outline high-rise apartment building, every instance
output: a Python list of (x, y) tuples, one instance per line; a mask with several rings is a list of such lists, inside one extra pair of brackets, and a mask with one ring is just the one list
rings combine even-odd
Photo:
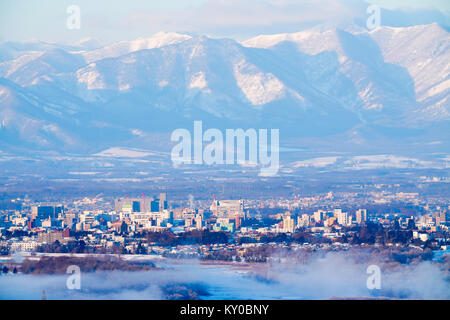
[(363, 223), (367, 221), (367, 210), (365, 209), (360, 209), (356, 211), (356, 222), (359, 224)]
[(338, 224), (344, 226), (348, 225), (348, 216), (347, 212), (344, 212), (340, 209), (335, 209), (335, 217), (337, 218)]
[(295, 227), (294, 220), (290, 215), (286, 215), (283, 219), (283, 226), (284, 232), (287, 232), (294, 233)]
[(324, 218), (325, 211), (321, 210), (317, 210), (319, 211), (314, 212), (314, 221), (317, 222), (321, 222), (325, 219)]
[(37, 218), (42, 219), (46, 219), (48, 218), (55, 219), (63, 215), (64, 213), (64, 206), (62, 205), (42, 205), (38, 206), (34, 206), (31, 208), (32, 218), (33, 219)]
[(216, 217), (223, 218), (232, 218), (236, 216), (245, 216), (244, 207), (244, 201), (242, 200), (214, 200), (213, 203), (210, 208)]
[(115, 199), (115, 211), (118, 212), (136, 213), (137, 212), (162, 212), (168, 208), (167, 195), (166, 193), (160, 193), (159, 198), (153, 197), (131, 198), (125, 197), (127, 198), (121, 198)]

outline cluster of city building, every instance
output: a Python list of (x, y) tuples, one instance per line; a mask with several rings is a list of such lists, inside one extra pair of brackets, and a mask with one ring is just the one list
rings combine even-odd
[[(398, 229), (412, 230), (413, 238), (425, 242), (436, 232), (448, 231), (448, 208), (435, 207), (434, 212), (408, 217), (395, 214), (373, 215), (365, 209), (359, 209), (351, 213), (338, 208), (331, 210), (317, 210), (310, 214), (290, 211), (280, 208), (279, 212), (266, 216), (271, 223), (262, 223), (263, 217), (251, 214), (244, 200), (218, 200), (214, 198), (208, 207), (201, 208), (187, 207), (171, 207), (164, 192), (154, 197), (120, 198), (114, 199), (114, 208), (89, 210), (79, 209), (78, 204), (95, 204), (98, 199), (85, 199), (67, 207), (63, 204), (24, 203), (22, 207), (13, 209), (4, 209), (0, 211), (0, 248), (8, 247), (8, 251), (34, 251), (43, 244), (64, 243), (73, 240), (73, 233), (82, 234), (85, 244), (107, 248), (118, 244), (128, 248), (130, 252), (136, 252), (138, 240), (129, 238), (128, 234), (138, 234), (143, 232), (161, 232), (168, 230), (176, 234), (194, 230), (207, 230), (211, 232), (225, 232), (233, 238), (242, 237), (260, 239), (261, 235), (274, 234), (294, 234), (298, 232), (308, 233), (330, 239), (338, 239), (352, 228), (372, 222), (388, 227), (396, 223)], [(155, 246), (154, 250), (145, 250), (157, 253), (159, 249)], [(248, 223), (255, 220), (259, 223)]]

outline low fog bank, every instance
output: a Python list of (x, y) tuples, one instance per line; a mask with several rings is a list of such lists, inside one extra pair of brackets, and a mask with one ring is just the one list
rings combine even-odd
[[(311, 299), (382, 298), (405, 299), (450, 299), (449, 258), (440, 263), (420, 260), (406, 264), (394, 263), (383, 255), (377, 255), (371, 250), (324, 252), (300, 252), (288, 255), (281, 253), (277, 257), (277, 262), (248, 264), (234, 263), (206, 263), (194, 260), (183, 260), (167, 261), (161, 270), (137, 271), (106, 271), (81, 274), (81, 290), (68, 290), (65, 282), (70, 275), (29, 275), (21, 274), (0, 276), (0, 299), (41, 299), (43, 289), (47, 299)], [(369, 275), (366, 268), (370, 265), (378, 265), (381, 270), (381, 289), (368, 290), (366, 282)]]
[[(289, 293), (294, 297), (296, 293), (301, 295), (300, 299), (361, 298), (424, 299), (450, 299), (450, 291), (449, 258), (440, 263), (422, 260), (418, 259), (408, 264), (395, 263), (383, 255), (378, 255), (372, 250), (353, 250), (336, 252), (314, 253), (300, 259), (296, 258), (280, 259), (281, 262), (273, 264), (268, 268), (265, 277), (275, 282), (280, 289), (279, 294), (284, 294), (283, 298), (290, 298)], [(379, 266), (381, 273), (381, 289), (367, 289), (367, 279), (373, 274), (366, 269), (372, 265)]]

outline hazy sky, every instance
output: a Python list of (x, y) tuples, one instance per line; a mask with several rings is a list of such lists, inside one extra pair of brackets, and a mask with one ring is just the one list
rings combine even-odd
[[(359, 0), (188, 0), (67, 0), (0, 0), (0, 41), (20, 41), (33, 39), (49, 41), (75, 41), (83, 38), (92, 37), (107, 42), (125, 39), (134, 39), (140, 37), (147, 37), (159, 31), (173, 31), (239, 38), (243, 38), (263, 33), (291, 32), (321, 23), (349, 23), (358, 17), (364, 19), (368, 3)], [(450, 0), (374, 0), (370, 2), (392, 10), (437, 10), (449, 16), (450, 12)], [(66, 9), (71, 5), (78, 5), (81, 12), (81, 29), (72, 31), (66, 27), (66, 21), (69, 15)]]

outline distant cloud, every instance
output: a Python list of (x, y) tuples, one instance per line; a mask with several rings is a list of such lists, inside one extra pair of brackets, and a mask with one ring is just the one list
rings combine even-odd
[(384, 8), (392, 10), (398, 9), (409, 10), (438, 10), (445, 14), (450, 14), (450, 2), (447, 0), (429, 0), (425, 1), (421, 0), (371, 0), (370, 2), (378, 5)]
[[(162, 30), (167, 31), (188, 32), (229, 37), (242, 38), (258, 34), (267, 33), (293, 32), (321, 24), (337, 26), (348, 25), (357, 22), (362, 25), (368, 16), (366, 12), (369, 3), (361, 0), (252, 0), (248, 1), (232, 0), (210, 0), (199, 6), (167, 11), (142, 11), (130, 14), (121, 21), (121, 26), (129, 28), (142, 28), (156, 32)], [(442, 14), (439, 10), (444, 11), (446, 5), (441, 1), (432, 1), (431, 5), (421, 5), (416, 1), (409, 2), (401, 1), (391, 1), (375, 0), (370, 3), (375, 3), (388, 10), (383, 11), (389, 14), (389, 25), (404, 25), (405, 15), (403, 9), (408, 9), (408, 14), (414, 12), (413, 18), (410, 24), (417, 20), (420, 23), (442, 22)], [(426, 19), (420, 19), (419, 9), (435, 10), (435, 14), (426, 13)], [(399, 10), (399, 14), (391, 10)]]
[(134, 27), (145, 26), (152, 29), (162, 29), (166, 31), (185, 31), (197, 33), (216, 34), (226, 35), (231, 34), (253, 34), (259, 31), (266, 32), (270, 29), (276, 32), (287, 29), (295, 30), (320, 23), (347, 23), (363, 12), (367, 6), (361, 5), (362, 1), (356, 0), (261, 0), (246, 1), (234, 0), (211, 0), (203, 5), (186, 9), (155, 12), (141, 12), (132, 14), (122, 21), (122, 25)]
[(83, 38), (90, 37), (105, 41), (130, 40), (140, 37), (147, 37), (160, 31), (185, 32), (242, 39), (260, 34), (294, 32), (322, 24), (339, 26), (356, 23), (364, 26), (367, 15), (366, 10), (370, 3), (378, 4), (383, 8), (386, 15), (385, 24), (398, 26), (436, 22), (449, 26), (450, 5), (448, 0), (432, 0), (428, 1), (412, 0), (248, 0), (197, 0), (193, 1), (177, 0), (167, 0), (163, 2), (140, 0), (121, 1), (101, 0), (96, 1), (82, 0), (76, 1), (81, 9), (82, 27), (76, 31), (66, 29), (66, 3), (58, 0), (48, 0), (44, 2), (37, 0), (2, 0), (0, 7), (0, 40), (22, 41), (32, 39), (59, 41), (63, 40), (76, 41)]

